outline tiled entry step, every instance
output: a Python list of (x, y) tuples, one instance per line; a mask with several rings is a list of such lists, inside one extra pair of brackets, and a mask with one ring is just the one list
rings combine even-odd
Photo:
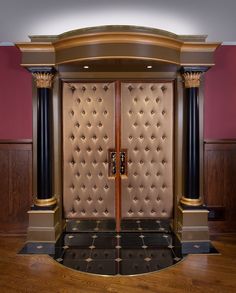
[[(146, 219), (132, 220), (134, 219), (123, 219), (121, 222), (121, 231), (126, 232), (142, 231), (149, 232), (161, 232), (170, 233), (171, 231), (170, 224), (169, 220)], [(66, 232), (94, 232), (92, 231), (101, 232), (115, 232), (116, 227), (116, 223), (114, 219), (102, 220), (71, 220), (67, 219), (66, 222)]]
[(101, 232), (65, 233), (60, 242), (58, 242), (54, 259), (61, 264), (73, 269), (84, 272), (103, 275), (134, 275), (157, 271), (177, 263), (182, 259), (181, 246), (178, 240), (172, 233), (146, 232), (123, 232), (119, 233), (113, 232)]

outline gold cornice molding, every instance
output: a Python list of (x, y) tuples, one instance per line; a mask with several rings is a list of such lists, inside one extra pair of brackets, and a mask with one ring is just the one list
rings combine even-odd
[(221, 43), (217, 42), (212, 43), (196, 42), (184, 42), (178, 39), (153, 34), (149, 34), (134, 32), (105, 32), (103, 33), (95, 33), (83, 35), (68, 37), (51, 42), (32, 42), (16, 43), (16, 46), (23, 52), (53, 52), (75, 47), (79, 46), (83, 46), (95, 44), (120, 43), (136, 43), (147, 44), (169, 48), (183, 52), (214, 52)]
[(215, 65), (215, 63), (211, 63), (201, 62), (197, 63), (191, 62), (193, 63), (181, 63), (179, 64), (183, 67), (194, 67), (198, 66), (199, 67), (204, 66), (211, 67)]
[(132, 32), (106, 32), (102, 33), (95, 33), (89, 34), (70, 37), (63, 39), (57, 41), (53, 43), (56, 51), (75, 47), (79, 46), (83, 46), (97, 44), (106, 44), (110, 43), (121, 44), (125, 43), (146, 44), (160, 46), (176, 50), (180, 50), (183, 42), (172, 38), (151, 34)]
[(185, 42), (182, 44), (181, 51), (182, 52), (200, 52), (198, 53), (205, 52), (213, 52), (222, 44), (218, 42), (213, 43), (193, 42)]
[(36, 83), (36, 87), (39, 88), (52, 88), (53, 78), (54, 80), (54, 75), (51, 73), (45, 73), (37, 72), (39, 73), (34, 73), (32, 74)]
[[(199, 36), (188, 36), (186, 37), (155, 29), (145, 28), (130, 26), (107, 26), (100, 27), (81, 29), (69, 32), (56, 36), (33, 36), (31, 42), (27, 43), (16, 43), (23, 54), (23, 60), (22, 64), (26, 67), (34, 64), (34, 60), (40, 60), (39, 63), (55, 63), (56, 65), (84, 60), (92, 60), (96, 58), (106, 59), (108, 47), (117, 48), (122, 47), (122, 50), (128, 55), (131, 51), (133, 57), (142, 58), (141, 53), (150, 52), (155, 55), (153, 60), (164, 59), (164, 62), (177, 64), (182, 66), (187, 62), (191, 67), (195, 64), (205, 66), (207, 65), (212, 66), (212, 56), (215, 50), (221, 43), (204, 43), (205, 37)], [(91, 56), (91, 51), (87, 50), (87, 46), (98, 46), (104, 45)], [(124, 59), (129, 56), (109, 56), (107, 58), (120, 58)], [(146, 46), (140, 50), (139, 44)], [(79, 51), (84, 51), (80, 59)], [(73, 54), (71, 55), (70, 49), (72, 49)], [(188, 54), (193, 52), (193, 56)], [(75, 52), (78, 47), (78, 53)], [(190, 63), (192, 59), (194, 64)], [(36, 61), (35, 65), (39, 65)], [(162, 52), (166, 49), (165, 53)], [(145, 55), (144, 57), (149, 57)]]
[(42, 67), (55, 66), (55, 63), (47, 63), (49, 64), (44, 63), (40, 64), (42, 63), (21, 63), (20, 65), (23, 67), (32, 67), (37, 66)]
[(200, 82), (201, 74), (203, 73), (199, 72), (187, 72), (182, 75), (183, 77), (185, 88), (196, 88), (200, 87)]
[(52, 43), (50, 42), (35, 42), (29, 43), (31, 42), (26, 43), (26, 42), (24, 43), (18, 43), (14, 44), (21, 50), (21, 52), (55, 52), (55, 49)]

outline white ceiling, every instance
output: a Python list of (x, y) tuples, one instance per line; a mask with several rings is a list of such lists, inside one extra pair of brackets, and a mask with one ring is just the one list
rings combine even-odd
[(152, 27), (167, 30), (177, 34), (199, 34), (208, 35), (207, 41), (221, 41), (230, 44), (236, 44), (236, 0), (0, 0), (0, 45), (6, 45), (10, 42), (28, 41), (28, 35), (46, 35), (59, 34), (70, 30), (87, 27), (102, 25), (134, 25)]

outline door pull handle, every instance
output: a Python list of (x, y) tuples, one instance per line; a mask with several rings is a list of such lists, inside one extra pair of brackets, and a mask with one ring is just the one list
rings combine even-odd
[(127, 151), (126, 149), (122, 149), (120, 153), (120, 175), (127, 175)]
[(109, 158), (108, 163), (109, 161), (108, 176), (111, 177), (115, 177), (116, 173), (116, 152), (113, 150), (108, 150), (108, 156)]

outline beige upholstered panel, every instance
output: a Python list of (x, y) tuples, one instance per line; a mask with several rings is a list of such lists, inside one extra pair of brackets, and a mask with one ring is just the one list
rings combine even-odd
[(107, 161), (108, 149), (115, 147), (115, 92), (114, 83), (63, 83), (63, 142), (64, 156), (63, 161), (64, 183), (64, 210), (66, 218), (106, 218), (114, 217), (115, 213), (115, 186), (114, 179), (108, 179), (108, 163)]
[(121, 147), (128, 150), (128, 176), (121, 179), (122, 189), (122, 217), (127, 218), (134, 217), (138, 218), (143, 217), (147, 218), (152, 217), (172, 217), (173, 201), (173, 134), (173, 87), (172, 83), (123, 83), (121, 89), (122, 140)]

